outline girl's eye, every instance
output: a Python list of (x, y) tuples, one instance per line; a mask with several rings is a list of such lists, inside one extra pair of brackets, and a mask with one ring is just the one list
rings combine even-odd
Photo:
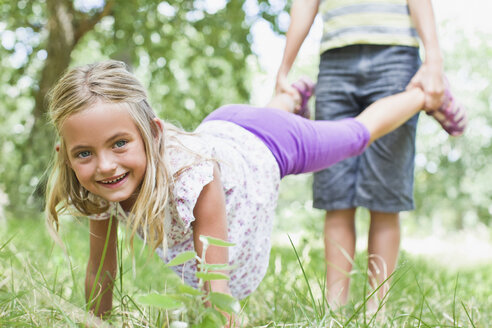
[(77, 154), (78, 159), (79, 158), (85, 158), (89, 157), (91, 153), (89, 152), (91, 151), (83, 151)]
[(127, 141), (125, 140), (120, 140), (115, 143), (115, 147), (118, 148), (125, 146), (127, 143)]

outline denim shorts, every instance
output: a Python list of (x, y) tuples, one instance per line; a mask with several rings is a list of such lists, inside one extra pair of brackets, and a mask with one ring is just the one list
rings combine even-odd
[[(375, 211), (395, 213), (414, 209), (413, 194), (415, 145), (416, 128), (418, 117), (418, 113), (398, 129), (375, 141), (364, 153), (359, 156), (347, 159), (315, 174), (313, 188), (313, 204), (317, 209), (335, 210), (362, 207)], [(321, 55), (319, 74), (316, 89), (316, 120), (337, 120), (349, 117), (355, 117), (372, 103), (381, 98), (403, 91), (420, 66), (420, 61), (418, 48), (403, 46), (355, 45), (327, 51)]]

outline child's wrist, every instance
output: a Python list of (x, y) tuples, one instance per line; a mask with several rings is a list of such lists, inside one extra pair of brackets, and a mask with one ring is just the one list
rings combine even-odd
[(231, 292), (229, 286), (229, 281), (225, 280), (213, 280), (215, 281), (210, 281), (210, 291), (213, 292), (217, 292), (227, 294), (229, 294), (230, 296)]

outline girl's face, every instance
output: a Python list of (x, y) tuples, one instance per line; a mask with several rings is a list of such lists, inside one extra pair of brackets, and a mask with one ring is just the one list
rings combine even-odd
[(68, 117), (61, 127), (61, 135), (64, 139), (70, 166), (73, 170), (79, 182), (84, 188), (110, 202), (120, 202), (124, 208), (129, 208), (133, 203), (146, 171), (146, 156), (144, 143), (138, 129), (129, 113), (122, 105), (99, 102), (91, 107)]

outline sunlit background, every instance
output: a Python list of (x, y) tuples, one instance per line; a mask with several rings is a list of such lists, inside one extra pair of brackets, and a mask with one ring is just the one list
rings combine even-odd
[[(443, 51), (446, 71), (456, 93), (469, 108), (470, 118), (469, 128), (465, 136), (458, 140), (452, 140), (431, 120), (421, 116), (418, 133), (418, 153), (416, 157), (416, 177), (417, 211), (403, 214), (404, 235), (402, 246), (407, 251), (420, 254), (435, 254), (437, 258), (447, 261), (444, 253), (452, 257), (459, 252), (466, 261), (490, 261), (492, 257), (491, 239), (488, 227), (492, 213), (492, 188), (488, 182), (490, 175), (486, 164), (492, 139), (492, 129), (490, 125), (490, 83), (491, 59), (492, 38), (488, 37), (492, 30), (492, 2), (480, 0), (433, 0), (440, 42)], [(266, 9), (257, 0), (247, 0), (242, 7), (246, 14), (245, 20), (251, 24), (251, 48), (255, 56), (248, 58), (244, 63), (250, 74), (244, 81), (250, 93), (250, 102), (258, 106), (266, 103), (273, 93), (276, 72), (280, 63), (285, 41), (284, 36), (274, 31), (271, 23), (258, 17), (259, 11)], [(6, 120), (10, 130), (6, 135), (23, 136), (28, 132), (30, 121), (28, 113), (34, 103), (26, 96), (36, 82), (33, 77), (33, 70), (46, 60), (48, 53), (44, 48), (33, 52), (33, 45), (39, 44), (44, 36), (36, 32), (34, 27), (20, 27), (14, 30), (8, 29), (6, 21), (0, 20), (1, 47), (10, 55), (2, 57), (2, 64), (16, 70), (23, 70), (29, 61), (38, 62), (19, 78), (14, 85), (6, 85), (4, 92), (12, 99), (19, 98), (16, 109), (28, 118), (23, 121), (12, 117)], [(284, 186), (303, 185), (305, 198), (290, 199), (283, 190), (279, 215), (302, 228), (296, 216), (313, 216), (322, 221), (322, 211), (311, 210), (310, 191), (310, 177), (288, 179)], [(301, 50), (291, 74), (292, 80), (301, 75), (307, 75), (315, 81), (319, 56), (319, 41), (321, 37), (321, 21), (318, 16)], [(196, 88), (192, 79), (171, 60), (163, 57), (151, 64), (149, 57), (142, 53), (136, 73), (148, 83), (146, 70), (153, 63), (160, 67), (170, 66), (179, 88), (190, 93)], [(196, 0), (193, 9), (186, 12), (186, 20), (196, 22), (223, 9), (228, 3), (224, 0)], [(275, 19), (277, 29), (285, 32), (289, 23), (289, 13), (281, 11), (285, 4), (284, 0), (270, 0), (268, 12), (279, 13)], [(83, 61), (89, 53), (96, 60), (101, 57), (101, 46), (94, 39), (86, 44), (87, 50), (74, 54), (74, 62)], [(184, 107), (187, 121), (192, 115), (196, 121), (200, 116), (193, 113), (199, 106), (196, 99), (204, 96), (198, 94), (175, 105)], [(100, 10), (105, 2), (101, 0), (76, 0), (74, 6), (85, 13)], [(177, 15), (176, 8), (164, 0), (157, 7), (158, 14), (167, 19), (172, 19)], [(9, 201), (7, 195), (2, 191), (4, 180), (0, 185), (0, 218)], [(9, 139), (1, 146), (5, 155), (14, 151), (17, 143)], [(164, 83), (150, 93), (172, 94), (175, 90)], [(115, 22), (109, 18), (100, 22), (100, 31), (110, 30)], [(155, 33), (150, 36), (153, 43), (166, 42), (165, 37)], [(280, 225), (277, 230), (279, 239), (285, 238), (288, 227)], [(34, 175), (29, 182), (31, 189), (39, 183), (39, 177)], [(142, 36), (136, 35), (133, 42), (140, 44), (144, 42)], [(203, 50), (204, 57), (215, 52), (210, 47)], [(19, 11), (27, 6), (27, 1), (18, 1)], [(40, 7), (33, 7), (34, 14), (42, 15)], [(365, 247), (364, 238), (360, 238), (360, 249)], [(0, 173), (12, 169), (3, 167)], [(314, 225), (313, 230), (319, 229), (319, 223)], [(429, 232), (422, 235), (422, 230)]]
[[(113, 58), (124, 61), (148, 89), (150, 103), (159, 116), (188, 130), (193, 130), (207, 114), (223, 104), (241, 102), (262, 105), (271, 97), (285, 42), (284, 34), (290, 22), (285, 0), (18, 0), (0, 2), (0, 240), (0, 327), (42, 327), (89, 326), (93, 318), (86, 314), (83, 286), (88, 253), (88, 219), (64, 216), (60, 225), (60, 234), (69, 256), (54, 244), (43, 224), (43, 173), (54, 153), (55, 136), (46, 119), (46, 92), (67, 67)], [(415, 211), (402, 213), (402, 250), (387, 310), (382, 320), (392, 326), (489, 327), (491, 322), (492, 204), (492, 84), (492, 0), (433, 0), (446, 72), (455, 96), (468, 107), (469, 125), (463, 137), (450, 138), (431, 117), (421, 114), (418, 127), (415, 178)], [(274, 229), (271, 266), (260, 287), (244, 304), (244, 316), (252, 326), (273, 327), (339, 327), (353, 312), (350, 327), (379, 327), (381, 322), (370, 322), (360, 305), (367, 295), (367, 235), (369, 216), (365, 209), (357, 212), (358, 250), (350, 276), (353, 280), (351, 306), (338, 312), (326, 312), (321, 282), (324, 278), (323, 241), (324, 212), (312, 208), (311, 174), (286, 178), (282, 183)], [(168, 310), (144, 309), (135, 296), (148, 292), (175, 293), (179, 288), (179, 278), (165, 269), (159, 259), (151, 260), (145, 256), (143, 242), (136, 240), (136, 260), (126, 247), (120, 248), (118, 290), (114, 296), (113, 326), (169, 326)], [(303, 74), (315, 80), (318, 69), (321, 20), (317, 18), (289, 76), (293, 81)], [(186, 308), (170, 313), (172, 326), (182, 320), (198, 321), (206, 317), (207, 310), (191, 299)], [(314, 287), (315, 297), (309, 300), (310, 286)], [(297, 258), (287, 236), (300, 253)], [(120, 224), (122, 246), (126, 234)]]
[[(492, 20), (489, 15), (492, 10), (492, 2), (477, 0), (464, 1), (460, 0), (433, 0), (433, 4), (441, 48), (444, 55), (445, 66), (454, 89), (461, 95), (473, 96), (491, 85), (492, 76), (479, 75), (471, 71), (471, 66), (453, 67), (453, 59), (446, 56), (453, 53), (463, 46), (463, 37), (467, 42), (467, 46), (472, 48), (479, 54), (485, 52), (484, 41), (490, 49), (492, 39), (484, 40), (483, 34), (490, 34), (492, 30)], [(411, 253), (433, 257), (437, 261), (455, 266), (477, 264), (492, 261), (492, 240), (488, 226), (482, 223), (470, 212), (465, 229), (452, 233), (446, 227), (446, 218), (436, 220), (426, 234), (421, 231), (416, 235), (407, 232), (415, 231), (414, 223), (408, 222), (415, 219), (410, 213), (403, 213), (402, 249)], [(258, 105), (266, 103), (273, 92), (276, 73), (282, 57), (282, 52), (285, 45), (285, 38), (273, 32), (266, 21), (259, 21), (253, 25), (254, 38), (253, 49), (258, 56), (259, 64), (261, 69), (254, 79), (253, 86), (252, 102)], [(300, 51), (291, 75), (292, 80), (299, 75), (307, 75), (315, 80), (319, 58), (319, 47), (322, 31), (322, 23), (318, 14), (312, 28)], [(426, 117), (420, 118), (418, 149), (432, 149), (425, 139), (435, 134), (441, 145), (449, 138), (439, 131), (439, 127)], [(416, 159), (417, 168), (426, 170), (430, 175), (436, 173), (439, 169), (438, 163), (430, 159), (422, 152), (418, 152)], [(491, 126), (475, 121), (470, 124), (470, 129), (474, 129), (474, 133), (479, 133), (486, 139), (485, 144), (489, 144), (492, 135)], [(466, 156), (459, 147), (443, 149), (450, 162), (455, 162), (462, 156)], [(358, 249), (363, 250), (368, 246), (364, 236), (368, 227), (359, 230)], [(287, 234), (288, 226), (281, 233), (276, 235), (279, 241), (288, 244)], [(281, 28), (287, 29), (289, 22), (288, 14), (279, 18)], [(483, 64), (489, 72), (492, 65), (490, 56)], [(286, 215), (299, 216), (298, 212), (286, 210), (281, 214)], [(306, 204), (298, 204), (297, 207), (311, 208), (311, 201), (307, 200)], [(474, 113), (473, 101), (468, 101), (469, 112)], [(322, 218), (322, 211), (312, 211), (312, 215)], [(310, 183), (310, 180), (299, 179), (292, 183)], [(470, 62), (482, 60), (482, 55), (475, 58), (469, 58)], [(492, 216), (492, 201), (487, 214)], [(302, 232), (296, 237), (301, 238)]]

